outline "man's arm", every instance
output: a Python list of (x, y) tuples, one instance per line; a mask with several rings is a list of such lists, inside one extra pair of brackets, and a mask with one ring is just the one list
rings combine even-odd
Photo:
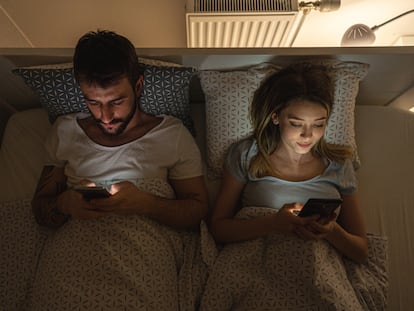
[(32, 208), (35, 219), (40, 225), (55, 228), (59, 227), (67, 221), (68, 216), (58, 209), (58, 203), (57, 205), (58, 196), (66, 190), (66, 177), (63, 168), (59, 168), (52, 166), (45, 166), (42, 171), (32, 202)]
[(127, 181), (112, 185), (111, 192), (114, 194), (108, 198), (91, 200), (90, 203), (96, 211), (122, 215), (131, 215), (135, 214), (145, 216), (158, 222), (175, 228), (184, 229), (198, 229), (201, 220), (205, 218), (208, 210), (208, 197), (205, 183), (203, 175), (197, 177), (180, 180), (169, 180), (176, 194), (176, 199), (168, 199), (139, 190), (135, 185)]
[(169, 180), (176, 194), (176, 201), (172, 204), (168, 204), (168, 203), (159, 210), (159, 221), (176, 227), (199, 228), (201, 220), (205, 219), (208, 212), (208, 196), (207, 189), (203, 176), (180, 180)]

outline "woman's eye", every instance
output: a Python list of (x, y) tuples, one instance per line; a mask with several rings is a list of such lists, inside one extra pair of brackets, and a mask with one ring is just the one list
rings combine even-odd
[(321, 128), (325, 126), (325, 124), (323, 123), (321, 124), (314, 124), (313, 127), (316, 128)]
[(302, 126), (300, 123), (298, 123), (290, 122), (290, 125), (294, 127), (297, 127), (298, 128)]

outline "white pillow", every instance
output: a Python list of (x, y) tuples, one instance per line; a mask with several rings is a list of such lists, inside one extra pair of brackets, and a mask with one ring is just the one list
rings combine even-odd
[(223, 166), (225, 154), (229, 145), (238, 140), (249, 135), (252, 131), (252, 127), (249, 120), (249, 108), (254, 92), (258, 87), (261, 81), (268, 75), (280, 69), (277, 65), (266, 63), (243, 70), (223, 72), (219, 71), (200, 71), (199, 74), (202, 88), (205, 95), (206, 106), (206, 143), (207, 165), (207, 176), (211, 179), (220, 178)]
[[(249, 109), (253, 94), (261, 82), (267, 75), (282, 68), (274, 64), (262, 64), (245, 70), (231, 71), (213, 71), (205, 70), (199, 72), (200, 80), (206, 102), (206, 132), (207, 174), (210, 179), (216, 179), (221, 177), (225, 154), (230, 144), (248, 135), (252, 132), (249, 116)], [(334, 82), (334, 102), (330, 118), (327, 125), (325, 137), (327, 142), (344, 145), (349, 145), (354, 149), (355, 155), (354, 164), (356, 168), (360, 165), (355, 139), (354, 118), (355, 101), (359, 88), (359, 82), (367, 75), (369, 64), (324, 59), (311, 62), (322, 64), (326, 66)]]
[(343, 62), (332, 60), (326, 60), (321, 63), (327, 66), (334, 84), (334, 101), (330, 117), (325, 132), (325, 139), (328, 143), (351, 146), (354, 151), (354, 167), (359, 168), (361, 163), (358, 155), (355, 137), (355, 108), (356, 98), (358, 94), (360, 81), (367, 75), (369, 68), (369, 64), (354, 62)]

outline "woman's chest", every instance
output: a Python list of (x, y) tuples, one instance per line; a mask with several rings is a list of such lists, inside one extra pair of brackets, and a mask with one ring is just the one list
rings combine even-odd
[(281, 180), (274, 178), (267, 178), (248, 182), (244, 188), (242, 202), (244, 206), (263, 206), (280, 209), (284, 204), (297, 202), (303, 204), (310, 198), (339, 198), (340, 196), (338, 189), (338, 185), (333, 181), (329, 181), (322, 178), (317, 177), (303, 182), (293, 182)]

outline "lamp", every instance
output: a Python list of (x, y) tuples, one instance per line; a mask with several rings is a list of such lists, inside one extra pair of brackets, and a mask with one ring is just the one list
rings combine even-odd
[(341, 46), (371, 45), (376, 39), (374, 32), (383, 26), (401, 17), (414, 12), (414, 9), (405, 12), (397, 16), (390, 19), (379, 25), (376, 25), (371, 28), (366, 25), (362, 24), (356, 24), (347, 29), (342, 38), (341, 42)]
[(299, 8), (304, 11), (309, 11), (313, 9), (322, 12), (327, 12), (334, 11), (339, 9), (341, 4), (341, 0), (317, 0), (315, 1), (303, 1), (299, 2)]

